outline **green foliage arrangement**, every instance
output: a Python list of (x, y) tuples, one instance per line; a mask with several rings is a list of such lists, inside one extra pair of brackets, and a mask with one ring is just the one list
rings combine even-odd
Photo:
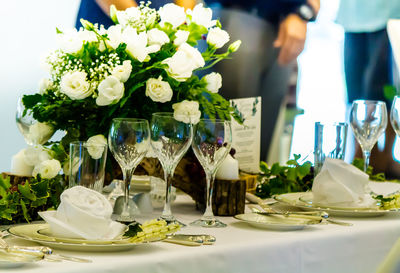
[(16, 185), (11, 185), (9, 176), (5, 178), (0, 174), (0, 225), (7, 225), (25, 222), (29, 222), (35, 220), (39, 220), (38, 211), (57, 208), (60, 202), (60, 196), (64, 188), (64, 181), (63, 176), (59, 175), (51, 179), (43, 179), (39, 176), (36, 177)]
[(256, 189), (256, 195), (262, 198), (267, 198), (273, 195), (291, 192), (303, 192), (311, 189), (314, 176), (311, 162), (308, 161), (302, 164), (299, 163), (300, 155), (294, 155), (294, 159), (287, 161), (286, 166), (282, 166), (277, 162), (270, 167), (263, 161), (260, 162), (260, 174), (258, 178), (260, 182)]

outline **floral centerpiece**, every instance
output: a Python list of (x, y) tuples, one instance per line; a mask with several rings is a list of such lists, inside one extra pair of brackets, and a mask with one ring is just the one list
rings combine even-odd
[(192, 10), (187, 10), (174, 4), (167, 4), (158, 10), (150, 8), (148, 3), (122, 11), (118, 11), (112, 5), (110, 13), (115, 24), (107, 29), (82, 19), (83, 29), (57, 30), (57, 40), (59, 47), (45, 58), (44, 63), (50, 78), (40, 80), (39, 93), (24, 96), (22, 100), (27, 112), (31, 111), (40, 126), (35, 126), (37, 138), (62, 129), (67, 134), (58, 142), (47, 143), (43, 146), (23, 150), (29, 164), (33, 164), (33, 175), (48, 179), (54, 178), (61, 168), (68, 174), (68, 144), (73, 141), (105, 142), (112, 119), (118, 117), (130, 117), (150, 119), (153, 112), (174, 112), (174, 116), (178, 121), (197, 123), (201, 117), (216, 118), (227, 120), (234, 119), (241, 121), (240, 113), (217, 92), (222, 84), (221, 74), (213, 72), (201, 78), (197, 77), (197, 71), (208, 69), (237, 50), (242, 42), (236, 41), (230, 44), (224, 52), (216, 52), (230, 41), (230, 37), (217, 20), (212, 20), (212, 10), (199, 4)]

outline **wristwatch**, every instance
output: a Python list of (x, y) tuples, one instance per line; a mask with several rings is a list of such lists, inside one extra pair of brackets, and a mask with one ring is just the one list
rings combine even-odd
[(316, 20), (317, 14), (311, 6), (307, 3), (300, 5), (295, 12), (299, 17), (305, 21), (309, 22), (313, 22)]

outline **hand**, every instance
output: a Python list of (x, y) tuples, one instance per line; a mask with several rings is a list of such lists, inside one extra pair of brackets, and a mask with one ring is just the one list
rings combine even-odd
[(278, 37), (274, 42), (274, 46), (280, 48), (280, 52), (278, 58), (278, 63), (281, 65), (286, 65), (295, 60), (304, 48), (305, 41), (306, 37), (307, 27), (307, 22), (301, 19), (298, 15), (294, 14), (290, 14), (282, 21), (279, 27)]

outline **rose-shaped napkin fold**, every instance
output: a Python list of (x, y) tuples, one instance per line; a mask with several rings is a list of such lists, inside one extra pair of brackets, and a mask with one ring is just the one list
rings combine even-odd
[(315, 177), (312, 188), (313, 196), (313, 203), (332, 206), (355, 207), (373, 207), (375, 203), (374, 199), (370, 196), (368, 188), (369, 176), (354, 166), (344, 162), (344, 161), (337, 159), (326, 158), (323, 166), (319, 174)]
[(76, 186), (66, 190), (61, 195), (61, 203), (56, 211), (49, 211), (39, 212), (39, 214), (50, 226), (53, 236), (72, 238), (79, 238), (91, 240), (113, 239), (123, 234), (126, 229), (126, 226), (110, 219), (112, 212), (112, 207), (108, 200), (100, 193), (96, 191), (80, 186)]

